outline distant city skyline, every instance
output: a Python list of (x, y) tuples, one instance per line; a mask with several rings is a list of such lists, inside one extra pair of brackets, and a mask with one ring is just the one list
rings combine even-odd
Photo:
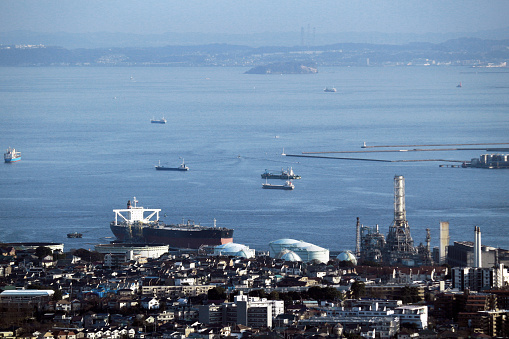
[(273, 1), (263, 0), (258, 1), (206, 0), (197, 2), (165, 0), (149, 0), (145, 1), (119, 0), (103, 1), (22, 0), (18, 1), (1, 1), (0, 6), (0, 33), (21, 30), (50, 33), (60, 32), (75, 33), (93, 33), (102, 32), (144, 34), (159, 34), (168, 32), (185, 33), (249, 34), (271, 32), (300, 32), (302, 28), (320, 33), (358, 32), (417, 33), (472, 32), (497, 29), (508, 27), (509, 1), (498, 0), (482, 2), (469, 0), (460, 2), (435, 0), (423, 1), (406, 0), (380, 1), (361, 0), (357, 1), (308, 1), (298, 2), (286, 0)]

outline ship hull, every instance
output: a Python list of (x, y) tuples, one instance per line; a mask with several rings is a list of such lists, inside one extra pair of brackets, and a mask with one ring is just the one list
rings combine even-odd
[(156, 170), (171, 171), (188, 171), (188, 168), (172, 168), (168, 167), (156, 166)]
[(6, 158), (4, 159), (5, 163), (11, 163), (16, 162), (21, 160), (21, 157), (16, 157), (18, 158)]
[(263, 179), (282, 179), (286, 180), (293, 179), (298, 179), (302, 178), (300, 176), (292, 175), (284, 175), (266, 174), (262, 174), (261, 177)]
[(134, 226), (128, 227), (121, 225), (115, 225), (110, 225), (111, 230), (118, 240), (124, 242), (132, 242), (152, 244), (167, 244), (172, 247), (181, 248), (198, 248), (204, 245), (209, 246), (215, 246), (232, 242), (233, 240), (233, 229), (214, 228), (198, 229), (194, 230), (186, 229), (179, 229), (176, 227), (167, 228), (139, 227)]
[(261, 186), (263, 187), (261, 188), (266, 189), (271, 189), (288, 190), (293, 190), (294, 188), (290, 186), (278, 185), (265, 185), (265, 184)]

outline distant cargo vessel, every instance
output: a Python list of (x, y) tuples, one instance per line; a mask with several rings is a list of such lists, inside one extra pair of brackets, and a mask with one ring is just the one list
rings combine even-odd
[(286, 170), (286, 171), (282, 169), (280, 174), (276, 174), (268, 172), (267, 168), (264, 173), (260, 176), (264, 179), (287, 179), (285, 180), (294, 179), (301, 179), (301, 176), (299, 176), (294, 173), (292, 168), (290, 166), (290, 168)]
[(478, 168), (501, 169), (505, 169), (509, 168), (509, 154), (483, 154), (478, 158), (474, 158), (469, 162), (463, 162), (462, 167), (466, 168), (471, 167)]
[(290, 181), (286, 181), (285, 184), (281, 185), (276, 185), (267, 183), (263, 184), (262, 183), (262, 188), (265, 189), (275, 189), (288, 190), (292, 190), (295, 188), (293, 183)]
[(167, 121), (164, 117), (160, 119), (151, 119), (151, 123), (164, 124), (166, 124)]
[(188, 171), (189, 169), (190, 168), (186, 166), (184, 162), (184, 159), (181, 160), (183, 160), (181, 165), (178, 167), (170, 167), (162, 166), (159, 160), (159, 165), (156, 165), (155, 168), (156, 170), (175, 171)]
[(16, 162), (21, 160), (21, 153), (17, 151), (13, 148), (9, 147), (4, 154), (4, 160), (7, 164), (8, 163)]
[(186, 223), (167, 225), (159, 220), (159, 213), (162, 209), (147, 209), (137, 206), (138, 201), (134, 197), (132, 206), (130, 199), (127, 203), (127, 209), (114, 209), (115, 216), (115, 220), (110, 223), (111, 230), (118, 240), (127, 243), (166, 244), (178, 248), (192, 248), (197, 249), (204, 245), (213, 246), (232, 242), (234, 229), (215, 227), (215, 219), (214, 222), (214, 227), (209, 227), (197, 225), (190, 221)]

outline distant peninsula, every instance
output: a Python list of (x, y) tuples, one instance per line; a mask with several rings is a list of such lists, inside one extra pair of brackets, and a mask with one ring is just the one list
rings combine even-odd
[(349, 67), (358, 66), (362, 67), (387, 66), (456, 66), (479, 67), (498, 67), (507, 68), (509, 57), (509, 39), (501, 40), (489, 40), (466, 38), (451, 40), (439, 44), (423, 43), (415, 43), (403, 45), (370, 44), (362, 43), (341, 43), (317, 46), (270, 46), (254, 48), (242, 45), (215, 44), (199, 45), (172, 45), (160, 47), (116, 47), (85, 49), (69, 49), (62, 47), (39, 44), (3, 44), (3, 34), (0, 38), (0, 66), (15, 67), (67, 66), (94, 67), (247, 67), (242, 72), (250, 74), (317, 74), (317, 64), (321, 67)]
[(245, 74), (313, 74), (318, 73), (317, 68), (300, 63), (292, 62), (282, 62), (280, 63), (273, 63), (266, 65), (256, 66), (245, 72)]

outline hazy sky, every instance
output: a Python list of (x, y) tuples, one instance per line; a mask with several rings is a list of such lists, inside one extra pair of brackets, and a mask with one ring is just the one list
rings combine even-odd
[(389, 1), (367, 0), (316, 0), (312, 1), (286, 0), (253, 0), (249, 1), (237, 0), (138, 0), (0, 0), (0, 32), (16, 30), (29, 30), (37, 32), (66, 32), (73, 33), (96, 32), (123, 32), (144, 34), (151, 33), (179, 32), (242, 33), (284, 32), (299, 32), (302, 27), (314, 27), (317, 33), (356, 32), (369, 32), (376, 31), (388, 33), (470, 32), (509, 27), (509, 0), (484, 1), (456, 0), (395, 0)]

